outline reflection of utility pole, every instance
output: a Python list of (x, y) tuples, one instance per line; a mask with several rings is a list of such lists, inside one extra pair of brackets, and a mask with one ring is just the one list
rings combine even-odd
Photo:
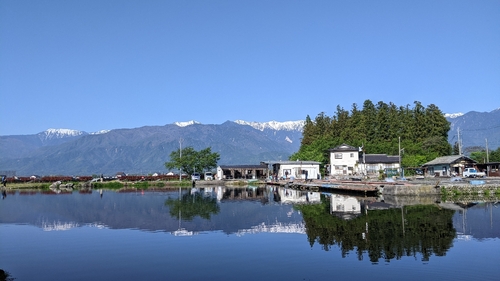
[(405, 226), (404, 213), (404, 209), (403, 211), (404, 206), (401, 207), (402, 221), (402, 225), (403, 237), (405, 234)]
[(180, 154), (179, 158), (180, 170), (179, 177), (179, 181), (182, 181), (182, 167), (181, 163), (182, 151), (182, 143), (183, 139), (181, 137), (179, 140), (180, 147), (179, 154)]

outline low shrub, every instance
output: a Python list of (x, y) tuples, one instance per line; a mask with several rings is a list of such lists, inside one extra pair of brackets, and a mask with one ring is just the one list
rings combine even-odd
[(93, 187), (97, 189), (119, 189), (123, 188), (124, 185), (120, 182), (116, 181), (113, 181), (109, 182), (99, 182), (93, 183)]

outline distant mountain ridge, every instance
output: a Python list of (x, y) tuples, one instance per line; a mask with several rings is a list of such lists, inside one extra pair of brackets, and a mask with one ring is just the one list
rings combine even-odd
[(236, 120), (235, 123), (242, 125), (248, 125), (258, 130), (263, 131), (267, 129), (275, 130), (294, 131), (300, 131), (302, 132), (305, 121), (304, 120), (294, 121), (276, 122), (278, 121), (260, 122), (249, 122), (241, 120)]
[(448, 140), (452, 145), (458, 141), (459, 136), (465, 149), (471, 147), (481, 147), (486, 148), (486, 139), (488, 142), (488, 149), (493, 150), (500, 147), (500, 107), (490, 112), (480, 112), (472, 111), (465, 114), (453, 114), (445, 115), (450, 124), (450, 130), (448, 134)]
[[(161, 126), (145, 126), (141, 128), (105, 130), (91, 133), (67, 129), (52, 129), (32, 135), (0, 136), (0, 171), (15, 171), (19, 175), (29, 175), (34, 174), (47, 175), (51, 174), (66, 175), (113, 174), (119, 171), (127, 173), (142, 173), (165, 172), (164, 162), (168, 161), (169, 154), (181, 147), (191, 146), (197, 150), (210, 147), (221, 155), (220, 165), (240, 164), (255, 164), (267, 160), (286, 160), (299, 149), (304, 124), (304, 120), (280, 122), (275, 121), (263, 122), (252, 122), (240, 120), (226, 122), (222, 124), (205, 124), (193, 120), (185, 122), (177, 122)], [(472, 112), (445, 115), (450, 124), (449, 141), (452, 145), (458, 138), (458, 128), (464, 148), (474, 146), (485, 147), (485, 139), (488, 139), (489, 149), (493, 150), (500, 146), (500, 108), (490, 112)]]
[(98, 134), (64, 129), (60, 130), (51, 129), (35, 135), (0, 136), (0, 170), (9, 171), (15, 171), (19, 175), (39, 174), (44, 175), (50, 174), (65, 175), (111, 174), (121, 171), (128, 173), (144, 173), (165, 172), (164, 162), (168, 161), (170, 153), (181, 147), (192, 146), (196, 151), (210, 146), (212, 151), (220, 153), (221, 157), (219, 164), (255, 164), (265, 160), (285, 160), (300, 147), (300, 141), (302, 134), (300, 126), (293, 130), (288, 121), (281, 127), (285, 130), (280, 130), (279, 122), (270, 122), (275, 126), (263, 125), (256, 129), (251, 125), (258, 126), (254, 124), (243, 125), (229, 121), (219, 125), (204, 125), (194, 121), (189, 121), (159, 126), (147, 126), (131, 129), (117, 129)]

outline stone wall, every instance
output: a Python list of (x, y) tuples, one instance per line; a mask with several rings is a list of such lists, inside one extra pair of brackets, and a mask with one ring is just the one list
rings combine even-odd
[(387, 195), (409, 196), (428, 195), (439, 195), (440, 193), (440, 189), (430, 185), (417, 185), (413, 186), (401, 185), (386, 185), (383, 189), (382, 193), (384, 196)]

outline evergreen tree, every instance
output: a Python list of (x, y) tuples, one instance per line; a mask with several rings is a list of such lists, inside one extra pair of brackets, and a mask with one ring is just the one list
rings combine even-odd
[(313, 141), (315, 137), (314, 134), (315, 129), (315, 125), (312, 121), (309, 115), (307, 115), (305, 121), (303, 129), (303, 136), (301, 142), (301, 146), (305, 146), (310, 145)]
[(354, 103), (350, 112), (337, 105), (334, 117), (326, 116), (323, 111), (312, 121), (307, 115), (300, 150), (290, 158), (294, 160), (315, 160), (326, 164), (329, 160), (328, 149), (346, 143), (355, 146), (364, 146), (365, 153), (383, 153), (391, 155), (398, 155), (399, 143), (400, 139), (405, 153), (403, 164), (416, 167), (439, 156), (449, 155), (452, 151), (452, 146), (446, 141), (450, 125), (438, 107), (432, 104), (426, 108), (419, 102), (415, 100), (413, 109), (408, 105), (399, 107), (392, 103), (387, 104), (381, 101), (374, 105), (372, 101), (366, 100), (361, 111)]

